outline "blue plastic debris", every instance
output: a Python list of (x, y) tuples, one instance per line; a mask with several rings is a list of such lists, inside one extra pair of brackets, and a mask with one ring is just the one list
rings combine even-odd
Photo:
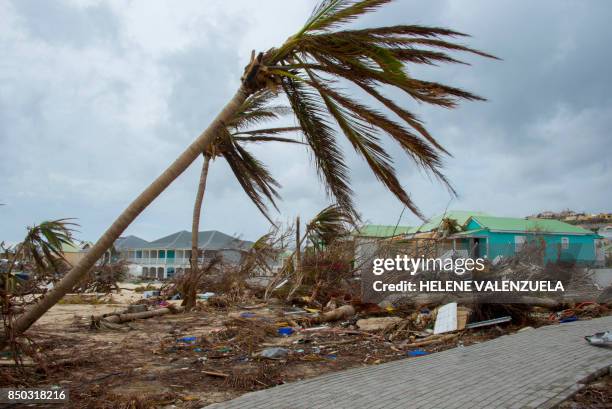
[(325, 358), (332, 360), (334, 360), (338, 357), (337, 356), (336, 354), (327, 354), (329, 355), (325, 355)]
[(282, 327), (278, 328), (278, 334), (281, 336), (288, 336), (292, 335), (295, 331), (292, 327)]
[(177, 339), (177, 342), (190, 343), (195, 343), (195, 342), (197, 338), (195, 336), (191, 336), (189, 337), (185, 337)]
[(417, 349), (406, 352), (408, 353), (406, 354), (411, 357), (415, 357), (427, 355), (429, 354), (428, 352), (420, 349)]
[(575, 316), (571, 316), (559, 320), (559, 323), (565, 323), (577, 321), (579, 319)]

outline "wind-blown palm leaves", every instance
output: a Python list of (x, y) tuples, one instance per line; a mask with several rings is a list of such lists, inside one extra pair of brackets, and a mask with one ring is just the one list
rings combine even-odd
[[(327, 207), (323, 209), (308, 222), (303, 236), (297, 235), (294, 251), (286, 260), (282, 269), (268, 285), (265, 294), (266, 299), (271, 293), (276, 285), (283, 279), (289, 275), (296, 275), (293, 278), (294, 284), (287, 297), (289, 299), (300, 285), (303, 279), (303, 272), (300, 267), (300, 249), (306, 240), (311, 241), (316, 249), (320, 249), (324, 246), (331, 244), (334, 240), (344, 237), (350, 232), (350, 227), (355, 225), (355, 220), (352, 215), (342, 206), (335, 204)], [(295, 227), (299, 232), (299, 223)]]
[[(462, 63), (445, 52), (465, 52), (492, 58), (496, 57), (448, 40), (465, 34), (443, 28), (409, 25), (353, 30), (337, 30), (347, 23), (390, 2), (390, 0), (324, 0), (315, 9), (303, 28), (277, 49), (272, 49), (257, 57), (262, 67), (258, 73), (259, 86), (272, 86), (279, 83), (287, 96), (313, 154), (319, 174), (337, 203), (355, 214), (347, 167), (333, 127), (334, 121), (354, 148), (365, 160), (378, 179), (401, 201), (416, 214), (422, 217), (418, 209), (397, 178), (392, 158), (381, 145), (380, 137), (386, 134), (396, 141), (417, 164), (438, 178), (454, 193), (449, 183), (440, 170), (442, 165), (441, 154), (447, 153), (415, 115), (382, 94), (381, 87), (390, 86), (402, 91), (417, 101), (452, 108), (461, 100), (483, 100), (479, 96), (447, 85), (421, 80), (411, 76), (405, 71), (406, 64)], [(346, 80), (356, 85), (401, 119), (397, 122), (376, 109), (359, 102), (338, 90), (338, 80)]]
[(279, 197), (277, 190), (280, 185), (272, 176), (264, 164), (250, 153), (243, 145), (250, 143), (269, 142), (302, 143), (293, 139), (276, 136), (285, 133), (299, 131), (300, 127), (279, 127), (248, 130), (250, 126), (259, 125), (270, 120), (276, 119), (291, 112), (290, 108), (282, 106), (269, 106), (269, 102), (277, 96), (274, 92), (264, 89), (253, 94), (245, 101), (234, 118), (221, 128), (215, 141), (204, 155), (213, 158), (221, 156), (226, 160), (244, 191), (266, 218), (271, 221), (266, 204), (266, 200), (276, 208), (275, 199)]
[(28, 233), (21, 244), (19, 249), (25, 257), (31, 257), (38, 268), (42, 270), (51, 264), (55, 269), (55, 260), (64, 258), (62, 250), (62, 245), (73, 245), (72, 236), (74, 229), (78, 225), (70, 221), (71, 219), (57, 219), (59, 220), (45, 221), (28, 229)]
[(354, 226), (354, 220), (351, 215), (346, 212), (343, 208), (337, 205), (331, 205), (320, 211), (307, 225), (305, 235), (316, 247), (328, 245), (337, 239), (347, 236), (350, 232), (350, 226)]

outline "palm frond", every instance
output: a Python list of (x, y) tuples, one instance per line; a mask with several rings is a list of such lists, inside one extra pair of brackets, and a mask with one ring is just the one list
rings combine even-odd
[(281, 133), (294, 132), (298, 132), (302, 129), (299, 127), (277, 127), (275, 128), (266, 128), (253, 130), (249, 130), (245, 131), (239, 130), (234, 133), (233, 136), (235, 138), (239, 135), (249, 135), (253, 136), (264, 135), (275, 135)]
[(284, 81), (282, 86), (287, 96), (307, 142), (312, 152), (319, 176), (325, 185), (327, 193), (333, 196), (339, 204), (357, 217), (357, 212), (353, 204), (348, 172), (348, 168), (344, 161), (344, 156), (335, 138), (334, 132), (327, 119), (325, 106), (321, 104), (315, 92), (309, 89), (300, 81), (287, 77)]
[(34, 259), (36, 265), (42, 270), (47, 265), (55, 266), (55, 259), (64, 259), (62, 245), (73, 245), (73, 241), (72, 237), (75, 229), (78, 225), (67, 218), (48, 221), (45, 221), (37, 225), (28, 228), (28, 232), (22, 244), (26, 253), (30, 254)]
[[(384, 95), (381, 88), (388, 87), (398, 89), (418, 102), (454, 109), (460, 101), (482, 101), (482, 97), (450, 85), (423, 80), (410, 75), (406, 69), (411, 64), (435, 65), (446, 63), (465, 64), (456, 54), (471, 54), (489, 58), (497, 57), (456, 42), (455, 38), (466, 38), (466, 34), (443, 27), (430, 27), (418, 25), (400, 25), (385, 27), (341, 30), (348, 23), (387, 4), (390, 0), (323, 0), (315, 9), (301, 30), (276, 49), (272, 49), (261, 56), (260, 61), (273, 83), (280, 83), (300, 124), (313, 153), (319, 174), (326, 184), (328, 193), (335, 197), (337, 203), (354, 212), (348, 173), (343, 156), (335, 139), (336, 133), (330, 124), (335, 121), (343, 134), (367, 163), (377, 178), (416, 214), (421, 214), (397, 179), (391, 158), (381, 147), (381, 136), (387, 135), (394, 139), (419, 166), (435, 176), (454, 192), (447, 178), (443, 175), (441, 155), (449, 154), (430, 133), (416, 115)], [(399, 118), (399, 122), (389, 118), (377, 109), (352, 99), (337, 90), (338, 80), (347, 81), (356, 85)]]
[(249, 143), (272, 142), (277, 142), (292, 143), (296, 144), (307, 145), (305, 143), (300, 141), (288, 138), (277, 137), (261, 136), (248, 136), (244, 137), (240, 136), (234, 136), (233, 139), (238, 142), (243, 143)]
[(355, 225), (355, 220), (350, 213), (346, 212), (346, 209), (342, 206), (335, 204), (327, 207), (322, 210), (312, 219), (308, 222), (306, 233), (309, 238), (314, 242), (319, 242), (326, 245), (339, 238), (345, 237), (350, 231), (350, 227)]
[(302, 30), (302, 32), (325, 31), (332, 29), (354, 20), (360, 16), (373, 11), (387, 3), (391, 2), (391, 0), (363, 0), (359, 1), (351, 0), (327, 0), (320, 3), (318, 7), (313, 12), (311, 16)]
[(239, 144), (231, 141), (223, 150), (223, 156), (229, 165), (238, 181), (247, 195), (265, 217), (273, 224), (274, 224), (268, 213), (268, 208), (265, 201), (266, 199), (277, 209), (275, 199), (279, 197), (277, 190), (280, 185), (272, 176), (263, 163), (257, 159)]
[[(330, 113), (354, 148), (364, 159), (376, 177), (403, 203), (414, 213), (420, 217), (424, 217), (413, 202), (397, 178), (390, 155), (384, 150), (373, 126), (374, 122), (368, 121), (368, 117), (363, 116), (346, 104), (349, 100), (345, 97), (339, 98), (340, 94), (332, 91), (315, 81), (313, 84), (319, 92)], [(353, 103), (363, 109), (368, 110), (365, 108)]]

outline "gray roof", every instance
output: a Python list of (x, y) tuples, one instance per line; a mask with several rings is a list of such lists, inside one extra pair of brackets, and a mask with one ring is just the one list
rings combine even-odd
[(115, 249), (120, 250), (130, 248), (139, 248), (147, 246), (149, 244), (147, 241), (136, 236), (130, 235), (131, 236), (121, 237), (115, 241)]
[[(183, 230), (150, 242), (134, 236), (129, 236), (125, 238), (117, 240), (115, 247), (119, 249), (144, 249), (148, 248), (155, 249), (191, 249), (191, 232)], [(207, 250), (234, 249), (249, 249), (253, 243), (249, 241), (244, 241), (221, 232), (213, 230), (214, 231), (205, 231), (199, 232), (198, 247)]]

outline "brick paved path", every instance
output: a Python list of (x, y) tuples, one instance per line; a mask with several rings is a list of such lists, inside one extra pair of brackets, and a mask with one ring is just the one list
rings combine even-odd
[(466, 347), (452, 349), (422, 357), (412, 358), (339, 372), (246, 394), (234, 400), (212, 405), (206, 408), (324, 408), (328, 409), (343, 408), (493, 408), (549, 408), (568, 398), (580, 388), (580, 382), (594, 374), (612, 369), (612, 349), (589, 346), (582, 336), (605, 330), (612, 330), (612, 316), (597, 319), (544, 327), (526, 331)]

